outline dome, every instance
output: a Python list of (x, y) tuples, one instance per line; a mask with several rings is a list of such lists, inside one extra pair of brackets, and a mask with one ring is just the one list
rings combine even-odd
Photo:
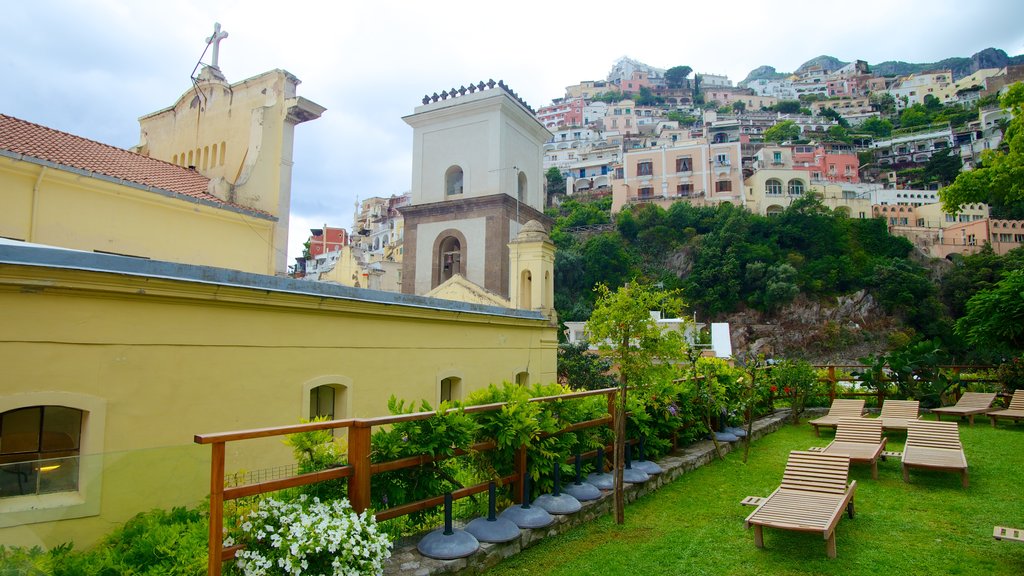
[(522, 228), (516, 237), (516, 242), (541, 242), (549, 240), (549, 236), (543, 225), (536, 220), (529, 220)]

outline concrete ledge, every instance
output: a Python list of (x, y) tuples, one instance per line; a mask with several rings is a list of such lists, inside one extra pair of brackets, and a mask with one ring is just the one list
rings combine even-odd
[[(384, 568), (384, 574), (390, 576), (406, 575), (419, 576), (431, 576), (437, 574), (456, 574), (460, 576), (470, 576), (479, 574), (547, 537), (559, 534), (613, 512), (614, 499), (612, 491), (604, 491), (600, 499), (584, 503), (580, 511), (572, 515), (556, 516), (553, 525), (540, 529), (523, 529), (519, 538), (510, 542), (497, 544), (482, 543), (479, 551), (466, 558), (445, 561), (428, 558), (419, 554), (415, 541), (402, 540), (396, 544), (393, 554)], [(713, 461), (716, 457), (714, 443), (709, 440), (702, 440), (674, 452), (656, 461), (665, 471), (642, 484), (627, 484), (625, 488), (625, 500), (627, 504), (672, 482), (684, 474)], [(755, 421), (752, 428), (751, 441), (755, 441), (779, 429), (788, 423), (790, 412), (786, 408)], [(742, 441), (719, 444), (723, 455), (742, 447)]]

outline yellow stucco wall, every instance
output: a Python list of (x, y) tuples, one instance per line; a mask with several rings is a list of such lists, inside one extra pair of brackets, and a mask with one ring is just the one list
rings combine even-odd
[(274, 273), (274, 252), (272, 244), (274, 221), (205, 205), (37, 164), (0, 156), (0, 236), (36, 243), (88, 251), (100, 251), (177, 262), (222, 267), (257, 273)]
[[(48, 391), (77, 394), (105, 403), (101, 455), (87, 455), (84, 440), (82, 462), (95, 461), (103, 471), (99, 514), (76, 519), (0, 528), (0, 543), (50, 546), (69, 540), (86, 547), (133, 514), (153, 508), (197, 503), (208, 493), (209, 447), (192, 445), (194, 434), (292, 424), (307, 416), (309, 386), (326, 383), (347, 384), (348, 417), (385, 415), (388, 396), (437, 402), (441, 377), (459, 375), (464, 394), (528, 369), (531, 382), (554, 382), (557, 342), (555, 330), (545, 320), (364, 301), (221, 284), (0, 263), (0, 358), (4, 384), (0, 392), (0, 412)], [(291, 456), (279, 438), (229, 445), (227, 471), (256, 470), (292, 463)]]

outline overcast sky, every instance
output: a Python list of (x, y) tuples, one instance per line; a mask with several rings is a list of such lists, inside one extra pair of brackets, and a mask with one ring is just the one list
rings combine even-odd
[(566, 85), (606, 77), (615, 60), (624, 55), (661, 68), (689, 64), (696, 72), (727, 74), (736, 83), (761, 64), (786, 72), (823, 53), (845, 60), (929, 62), (995, 47), (1013, 55), (1024, 53), (1024, 3), (1019, 0), (962, 0), (826, 2), (673, 2), (433, 1), (297, 2), (159, 0), (30, 0), (4, 3), (0, 18), (0, 112), (124, 148), (139, 143), (138, 117), (170, 105), (191, 86), (190, 76), (217, 21), (230, 36), (221, 43), (220, 67), (231, 83), (281, 67), (300, 78), (299, 94), (328, 108), (322, 118), (296, 127), (289, 262), (298, 254), (310, 228), (325, 224), (350, 228), (355, 199), (403, 193), (411, 187), (412, 131), (400, 118), (411, 113), (425, 94), (490, 78), (503, 80), (535, 109), (563, 95)]

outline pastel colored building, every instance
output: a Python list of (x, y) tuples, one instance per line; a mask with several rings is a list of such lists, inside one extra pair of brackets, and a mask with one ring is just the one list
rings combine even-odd
[(584, 123), (584, 112), (585, 102), (583, 98), (572, 98), (559, 101), (548, 106), (542, 107), (537, 110), (536, 116), (539, 122), (544, 125), (546, 129), (553, 130), (564, 127), (582, 126)]
[(295, 94), (298, 78), (280, 69), (232, 84), (208, 69), (171, 107), (140, 118), (141, 144), (132, 152), (0, 114), (0, 236), (59, 247), (221, 267), (266, 274), (285, 274), (291, 187), (292, 146), (295, 125), (318, 118), (325, 108)]
[[(0, 543), (48, 547), (72, 540), (78, 549), (90, 546), (117, 525), (144, 510), (199, 504), (209, 492), (210, 450), (191, 441), (196, 434), (286, 425), (317, 415), (339, 418), (385, 415), (389, 396), (438, 404), (443, 398), (458, 399), (493, 382), (555, 382), (557, 336), (549, 318), (538, 312), (389, 293), (216, 268), (123, 257), (0, 241), (0, 357), (5, 385), (0, 393), (3, 453), (0, 457)], [(228, 450), (227, 475), (244, 483), (275, 475), (294, 464), (290, 449), (277, 439), (239, 443)]]
[(756, 153), (752, 174), (745, 179), (745, 206), (753, 213), (770, 216), (781, 213), (795, 201), (813, 193), (831, 210), (856, 218), (866, 218), (871, 216), (871, 196), (841, 183), (832, 183), (821, 180), (813, 181), (807, 171), (795, 167), (794, 147), (782, 146), (766, 146)]
[(923, 104), (926, 96), (931, 95), (938, 98), (953, 81), (953, 76), (951, 70), (941, 70), (924, 73), (913, 74), (900, 78), (898, 82), (888, 89), (888, 93), (895, 97), (897, 103), (897, 107), (901, 109), (916, 104)]
[(792, 149), (793, 160), (795, 169), (810, 172), (810, 178), (815, 181), (842, 182), (856, 183), (860, 182), (859, 171), (859, 158), (850, 145), (830, 142), (824, 142), (819, 144), (809, 145), (795, 145)]
[(703, 139), (679, 143), (675, 146), (625, 151), (621, 167), (617, 167), (612, 184), (613, 201), (612, 212), (617, 213), (628, 205), (638, 203), (653, 203), (666, 207), (677, 201), (684, 201), (704, 205), (712, 205), (725, 202), (741, 205), (743, 193), (740, 142), (712, 144)]

